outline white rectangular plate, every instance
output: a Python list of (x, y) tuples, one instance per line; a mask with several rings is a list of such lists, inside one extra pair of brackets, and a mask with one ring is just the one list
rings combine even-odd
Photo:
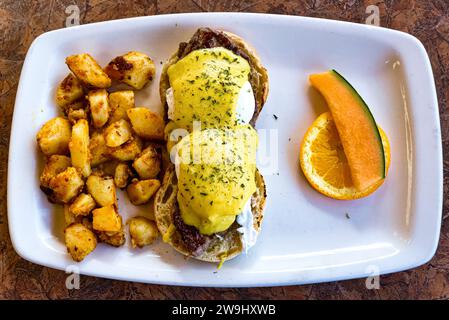
[[(417, 39), (407, 34), (382, 28), (342, 22), (300, 17), (251, 14), (216, 13), (212, 14), (185, 14), (145, 17), (78, 26), (46, 33), (36, 39), (29, 50), (23, 67), (15, 105), (9, 155), (8, 188), (8, 215), (11, 238), (16, 251), (24, 258), (35, 263), (63, 270), (74, 263), (67, 254), (63, 241), (63, 224), (62, 209), (49, 203), (39, 188), (38, 178), (43, 165), (42, 156), (37, 150), (35, 136), (42, 124), (59, 113), (54, 101), (55, 88), (68, 72), (64, 59), (71, 54), (89, 52), (103, 65), (115, 56), (134, 50), (145, 52), (153, 58), (160, 73), (161, 65), (176, 49), (179, 43), (188, 40), (198, 27), (207, 26), (228, 30), (241, 36), (257, 50), (270, 75), (270, 95), (257, 124), (257, 129), (276, 129), (278, 146), (276, 171), (264, 169), (268, 192), (264, 224), (258, 242), (248, 255), (242, 255), (217, 270), (215, 265), (185, 259), (161, 241), (144, 249), (131, 249), (129, 243), (117, 249), (102, 244), (77, 267), (82, 274), (133, 281), (177, 285), (208, 286), (264, 286), (300, 284), (361, 277), (378, 273), (383, 274), (412, 268), (427, 262), (435, 253), (439, 237), (442, 206), (442, 156), (438, 109), (432, 70), (425, 49)], [(353, 201), (338, 201), (324, 197), (309, 186), (299, 169), (299, 146), (305, 132), (317, 115), (326, 109), (317, 93), (310, 89), (307, 75), (333, 68), (337, 69), (354, 85), (370, 107), (377, 121), (387, 133), (391, 141), (392, 161), (388, 176), (383, 186), (369, 198)], [(138, 94), (137, 103), (161, 112), (157, 79)], [(125, 219), (138, 213), (151, 215), (150, 206), (133, 207), (120, 195), (119, 208)]]

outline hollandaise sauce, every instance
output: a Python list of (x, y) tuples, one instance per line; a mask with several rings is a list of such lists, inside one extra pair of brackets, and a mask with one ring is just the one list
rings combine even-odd
[(200, 121), (202, 129), (213, 128), (232, 128), (240, 124), (235, 112), (240, 91), (248, 81), (250, 67), (247, 60), (222, 47), (215, 48), (195, 50), (168, 68), (167, 72), (169, 79), (174, 108), (171, 112), (170, 117), (174, 123), (173, 127), (186, 129), (191, 132), (194, 121)]
[(178, 193), (177, 197), (182, 218), (186, 224), (194, 226), (203, 234), (209, 235), (228, 229), (242, 211), (250, 198), (256, 190), (255, 180), (257, 139), (257, 132), (249, 125), (235, 126), (232, 130), (226, 129), (209, 129), (201, 131), (196, 131), (186, 136), (176, 146), (177, 155), (176, 168), (178, 179)]

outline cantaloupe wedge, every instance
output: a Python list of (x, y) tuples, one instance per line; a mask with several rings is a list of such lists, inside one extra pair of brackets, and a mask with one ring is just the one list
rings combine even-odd
[(311, 83), (323, 96), (327, 102), (336, 126), (347, 160), (354, 186), (360, 191), (370, 187), (386, 177), (386, 168), (384, 150), (380, 134), (378, 127), (368, 106), (348, 81), (335, 70), (331, 70), (324, 73), (310, 75), (309, 79)]

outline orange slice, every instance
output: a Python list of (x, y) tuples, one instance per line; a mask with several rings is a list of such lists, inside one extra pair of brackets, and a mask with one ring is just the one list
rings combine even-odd
[[(372, 193), (381, 186), (385, 179), (379, 181), (365, 189), (360, 191), (356, 189), (351, 178), (351, 174), (341, 141), (336, 128), (334, 121), (330, 112), (325, 112), (316, 119), (305, 134), (301, 147), (300, 154), (300, 162), (301, 168), (306, 178), (313, 188), (325, 195), (334, 199), (347, 200), (359, 199), (367, 196)], [(385, 159), (387, 171), (389, 167), (391, 158), (389, 141), (384, 131), (379, 126), (379, 129), (385, 153)]]

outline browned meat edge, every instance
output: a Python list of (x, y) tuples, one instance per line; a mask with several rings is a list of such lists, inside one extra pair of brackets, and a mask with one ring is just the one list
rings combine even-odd
[(173, 214), (173, 218), (174, 224), (177, 230), (181, 235), (182, 240), (185, 246), (191, 254), (195, 256), (200, 255), (207, 246), (210, 241), (210, 237), (201, 234), (198, 229), (192, 226), (185, 224), (181, 216), (178, 208), (177, 207)]

